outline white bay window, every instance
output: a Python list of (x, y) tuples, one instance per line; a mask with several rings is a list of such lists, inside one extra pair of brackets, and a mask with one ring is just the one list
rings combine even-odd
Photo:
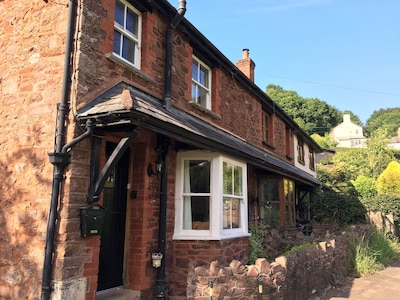
[(247, 219), (247, 177), (246, 164), (218, 154), (202, 151), (178, 152), (177, 161), (176, 188), (176, 207), (174, 239), (195, 239), (218, 240), (235, 237), (248, 236)]

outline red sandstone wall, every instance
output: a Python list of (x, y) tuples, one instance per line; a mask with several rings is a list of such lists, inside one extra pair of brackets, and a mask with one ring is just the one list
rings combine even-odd
[(53, 151), (55, 111), (56, 105), (60, 100), (67, 13), (67, 7), (54, 1), (31, 0), (33, 1), (0, 1), (0, 119), (2, 123), (0, 133), (0, 227), (2, 231), (0, 235), (0, 299), (34, 299), (39, 297), (42, 270), (47, 213), (50, 197), (52, 167), (46, 152)]
[[(115, 83), (124, 80), (162, 100), (164, 93), (165, 32), (167, 27), (167, 20), (154, 9), (152, 13), (143, 13), (142, 34), (141, 71), (145, 74), (145, 78), (117, 64), (106, 58), (105, 54), (112, 52), (113, 34), (113, 23), (114, 7), (108, 2), (103, 5), (101, 1), (89, 0), (85, 2), (85, 7), (100, 13), (96, 15), (83, 11), (83, 16), (81, 24), (82, 31), (86, 33), (81, 35), (79, 46), (80, 53), (79, 60), (76, 106), (81, 107), (105, 89)], [(261, 105), (238, 81), (233, 78), (230, 72), (220, 69), (213, 69), (213, 111), (217, 114), (210, 114), (201, 110), (190, 104), (192, 50), (189, 39), (180, 32), (179, 27), (174, 31), (173, 38), (172, 100), (174, 105), (191, 113), (207, 121), (227, 130), (253, 144), (286, 160), (285, 145), (285, 127), (283, 121), (276, 117), (275, 134), (273, 149), (267, 147), (262, 144), (261, 125)], [(237, 56), (241, 55), (240, 48)]]

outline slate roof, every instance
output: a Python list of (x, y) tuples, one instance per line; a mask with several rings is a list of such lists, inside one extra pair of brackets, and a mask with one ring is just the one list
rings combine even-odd
[(320, 184), (318, 180), (308, 173), (248, 143), (244, 140), (220, 128), (214, 126), (193, 115), (172, 106), (167, 110), (163, 105), (162, 101), (124, 82), (120, 82), (116, 85), (89, 103), (77, 112), (77, 118), (84, 124), (87, 119), (92, 119), (97, 128), (108, 128), (119, 125), (130, 124), (157, 132), (197, 147), (227, 154), (239, 158), (260, 168), (287, 176), (305, 184), (314, 186)]

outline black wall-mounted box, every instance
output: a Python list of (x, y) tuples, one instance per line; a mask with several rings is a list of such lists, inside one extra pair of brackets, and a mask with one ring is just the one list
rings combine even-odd
[(80, 208), (81, 226), (81, 236), (83, 237), (92, 236), (96, 236), (101, 235), (104, 223), (105, 213), (105, 208), (99, 205), (93, 205), (89, 206)]

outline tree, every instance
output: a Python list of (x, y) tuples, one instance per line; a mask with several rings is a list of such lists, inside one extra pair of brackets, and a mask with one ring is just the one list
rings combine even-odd
[(317, 98), (303, 98), (294, 91), (287, 91), (277, 85), (267, 85), (267, 95), (277, 103), (301, 128), (310, 135), (316, 133), (322, 136), (326, 133), (329, 133), (331, 129), (342, 121), (342, 113), (334, 107)]
[(387, 147), (388, 140), (381, 137), (386, 133), (377, 134), (382, 130), (377, 130), (376, 135), (370, 138), (367, 143), (367, 153), (366, 157), (368, 160), (368, 164), (371, 171), (369, 175), (374, 178), (376, 178), (383, 172), (386, 167), (390, 162), (395, 160), (394, 151)]
[(365, 132), (366, 137), (370, 137), (379, 129), (387, 130), (388, 137), (396, 136), (398, 128), (400, 128), (400, 107), (396, 108), (381, 109), (377, 111), (374, 111), (370, 118), (366, 121)]
[(331, 149), (336, 147), (337, 143), (338, 142), (336, 142), (330, 138), (329, 134), (325, 133), (325, 134), (323, 137), (316, 133), (315, 133), (311, 135), (311, 137), (321, 148), (326, 149)]
[(393, 161), (388, 164), (388, 165), (386, 169), (381, 173), (377, 180), (377, 190), (379, 194), (395, 195), (399, 195), (400, 193), (400, 165), (397, 161)]

